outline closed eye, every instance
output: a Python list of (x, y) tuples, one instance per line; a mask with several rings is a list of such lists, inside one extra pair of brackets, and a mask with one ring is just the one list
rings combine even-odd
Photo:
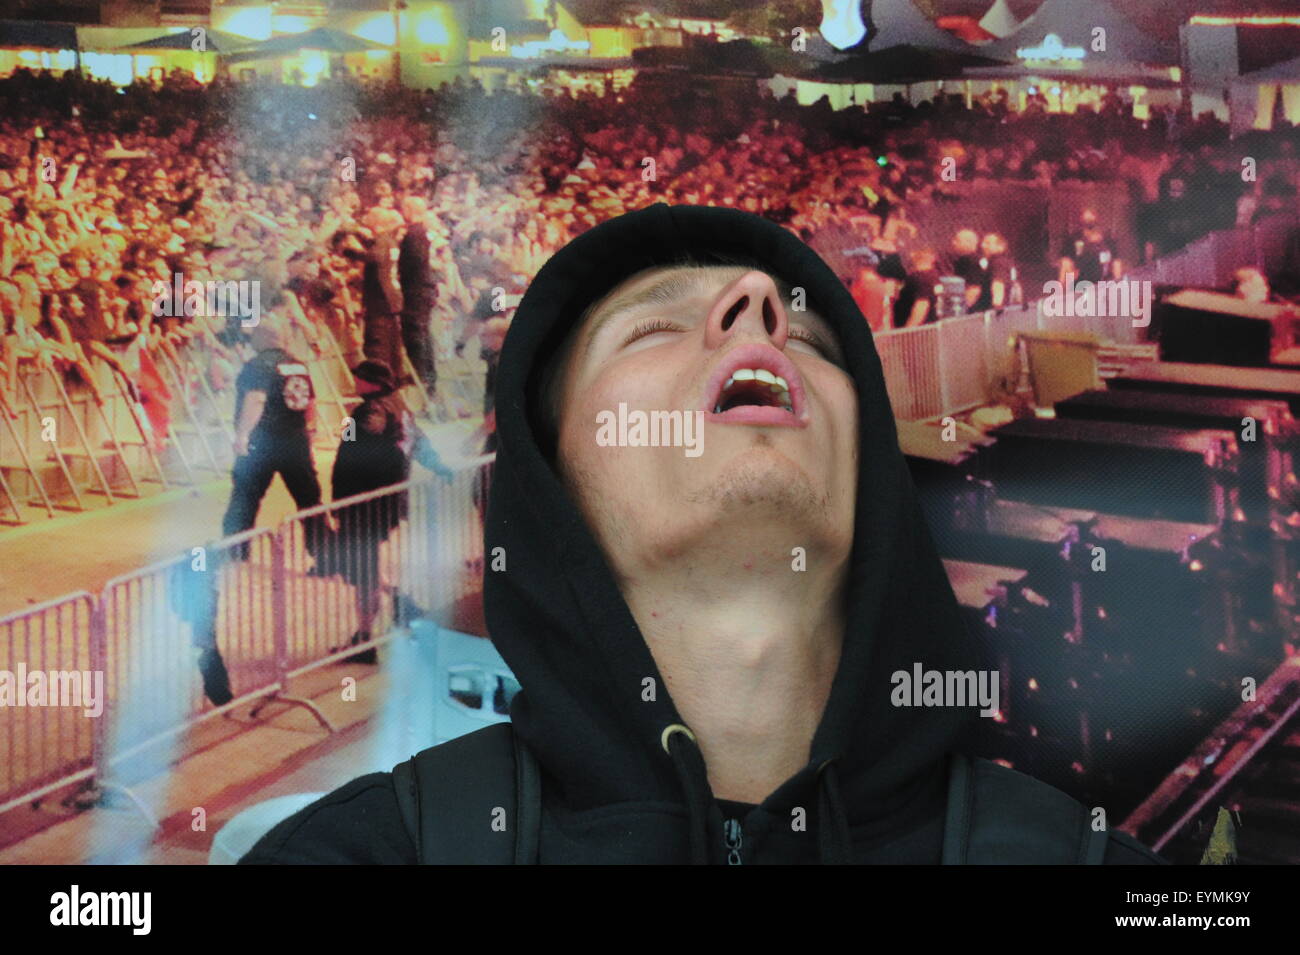
[(790, 326), (786, 337), (810, 344), (825, 356), (830, 354), (829, 348), (823, 339), (813, 331), (796, 326)]
[[(662, 318), (643, 320), (635, 326), (619, 347), (624, 347), (641, 338), (659, 331), (684, 331), (680, 325)], [(787, 337), (810, 345), (827, 358), (833, 360), (833, 350), (820, 335), (813, 331), (802, 327), (791, 325), (788, 330)]]
[(681, 331), (682, 327), (665, 319), (649, 319), (636, 325), (620, 347), (625, 347), (640, 338), (658, 331)]

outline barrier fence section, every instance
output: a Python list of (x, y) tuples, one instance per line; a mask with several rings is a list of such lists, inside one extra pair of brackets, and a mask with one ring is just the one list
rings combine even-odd
[(1019, 372), (1019, 359), (1014, 346), (1018, 332), (1053, 331), (1086, 333), (1116, 344), (1135, 344), (1143, 340), (1143, 328), (1129, 316), (1049, 316), (1038, 304), (959, 316), (910, 328), (886, 330), (873, 336), (896, 418), (912, 421), (932, 419), (998, 401), (1005, 388), (1014, 388)]
[(277, 635), (273, 586), (277, 571), (275, 529), (258, 529), (236, 535), (109, 581), (101, 594), (108, 700), (111, 711), (110, 762), (117, 762), (218, 712), (205, 701), (197, 657), (204, 648), (220, 647), (235, 699), (228, 707), (281, 686), (275, 651)]
[[(1122, 315), (1047, 315), (1039, 302), (980, 314), (959, 316), (912, 328), (884, 330), (874, 337), (896, 417), (905, 420), (927, 420), (995, 401), (1004, 384), (1018, 374), (1018, 359), (1012, 346), (1018, 332), (1071, 332), (1095, 335), (1099, 340), (1128, 346), (1145, 341), (1145, 327)], [(1231, 285), (1234, 271), (1245, 266), (1264, 267), (1267, 262), (1280, 261), (1298, 220), (1290, 216), (1273, 216), (1249, 227), (1212, 232), (1178, 251), (1126, 273), (1123, 280), (1198, 287)]]
[[(451, 624), (459, 602), (479, 591), (483, 569), (482, 523), (494, 456), (469, 461), (449, 479), (423, 478), (299, 512), (272, 528), (255, 529), (204, 545), (108, 581), (98, 596), (80, 591), (0, 618), (0, 677), (25, 696), (22, 704), (0, 706), (0, 813), (80, 781), (108, 785), (125, 760), (158, 752), (158, 746), (208, 719), (255, 699), (274, 699), (306, 706), (327, 729), (329, 723), (310, 702), (287, 696), (289, 679), (357, 653), (350, 635), (368, 627), (377, 645), (394, 628), (418, 617)], [(198, 660), (204, 651), (220, 648), (233, 699), (216, 707), (206, 697)], [(27, 675), (41, 671), (47, 695), (27, 706)]]
[[(286, 675), (292, 677), (351, 655), (366, 634), (371, 646), (383, 642), (383, 635), (419, 616), (447, 627), (454, 621), (456, 604), (477, 590), (482, 576), (482, 510), (492, 473), (492, 457), (483, 457), (470, 468), (456, 471), (452, 480), (412, 481), (297, 512), (282, 523), (278, 532), (284, 578)], [(327, 523), (336, 527), (333, 536), (324, 529)]]
[(1190, 243), (1181, 249), (1129, 271), (1127, 278), (1151, 281), (1158, 284), (1197, 287), (1225, 287), (1232, 284), (1234, 271), (1243, 267), (1266, 269), (1269, 264), (1285, 261), (1287, 239), (1300, 223), (1300, 219), (1293, 215), (1268, 216), (1253, 225), (1212, 232)]
[[(102, 637), (97, 632), (96, 598), (83, 590), (0, 618), (0, 671), (5, 671), (14, 697), (0, 708), (0, 811), (92, 775), (101, 740), (97, 740), (102, 718), (88, 718), (86, 703), (95, 695), (94, 672), (102, 672)], [(32, 675), (40, 673), (39, 685), (32, 685)], [(82, 686), (89, 675), (90, 686)], [(97, 704), (107, 707), (102, 697)]]

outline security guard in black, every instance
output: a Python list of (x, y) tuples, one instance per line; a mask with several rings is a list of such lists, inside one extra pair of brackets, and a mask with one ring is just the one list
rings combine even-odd
[[(321, 491), (311, 454), (311, 429), (314, 423), (315, 393), (307, 366), (282, 348), (270, 347), (262, 350), (244, 366), (237, 379), (235, 417), (237, 429), (231, 498), (222, 525), (223, 534), (228, 536), (253, 527), (261, 501), (275, 475), (279, 473), (299, 509), (311, 507), (321, 503)], [(264, 395), (264, 406), (249, 432), (245, 406), (252, 394)]]

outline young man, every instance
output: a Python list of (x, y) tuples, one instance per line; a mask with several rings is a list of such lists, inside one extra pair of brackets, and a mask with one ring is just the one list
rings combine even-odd
[[(914, 668), (971, 671), (980, 663), (922, 516), (902, 453), (871, 332), (844, 285), (817, 255), (783, 227), (739, 210), (658, 204), (603, 223), (575, 239), (544, 266), (527, 291), (506, 338), (495, 392), (499, 443), (485, 531), (486, 553), (504, 555), (505, 565), (484, 575), (486, 622), (493, 641), (522, 686), (509, 708), (520, 766), (537, 765), (503, 831), (522, 834), (515, 858), (546, 863), (718, 863), (1152, 862), (1156, 858), (1127, 836), (1090, 830), (1088, 810), (1055, 789), (992, 763), (954, 758), (977, 712), (969, 706), (895, 706), (891, 673)], [(359, 778), (274, 827), (242, 863), (413, 862), (440, 857), (487, 862), (504, 837), (492, 824), (515, 782), (512, 760), (493, 765), (495, 791), (479, 790), (498, 730), (490, 727), (425, 752), (458, 755), (435, 773), (378, 773)], [(658, 411), (702, 422), (701, 441), (611, 440), (609, 416)], [(968, 840), (971, 779), (982, 839)], [(421, 785), (440, 785), (450, 799), (421, 801)]]

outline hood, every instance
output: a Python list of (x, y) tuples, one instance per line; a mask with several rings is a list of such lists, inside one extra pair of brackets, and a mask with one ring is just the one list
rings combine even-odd
[[(945, 777), (947, 753), (955, 748), (975, 713), (968, 707), (893, 707), (891, 673), (922, 664), (926, 670), (974, 669), (981, 665), (926, 525), (899, 443), (880, 363), (867, 323), (845, 286), (817, 254), (782, 226), (738, 209), (655, 204), (601, 223), (572, 240), (543, 266), (523, 296), (502, 348), (495, 392), (498, 449), (485, 523), (487, 554), (504, 547), (506, 570), (485, 573), (485, 619), (492, 640), (522, 686), (510, 709), (515, 731), (536, 755), (543, 774), (543, 791), (573, 812), (630, 803), (686, 806), (691, 860), (704, 863), (717, 854), (705, 844), (717, 812), (701, 753), (688, 733), (664, 731), (684, 723), (594, 536), (548, 461), (530, 403), (531, 382), (587, 306), (637, 271), (690, 258), (708, 262), (717, 254), (747, 262), (806, 290), (808, 306), (829, 320), (838, 335), (858, 392), (861, 446), (846, 624), (840, 664), (805, 767), (767, 797), (760, 807), (776, 820), (805, 805), (822, 861), (849, 862), (850, 831), (887, 832)], [(655, 679), (657, 700), (642, 701), (642, 680)]]

